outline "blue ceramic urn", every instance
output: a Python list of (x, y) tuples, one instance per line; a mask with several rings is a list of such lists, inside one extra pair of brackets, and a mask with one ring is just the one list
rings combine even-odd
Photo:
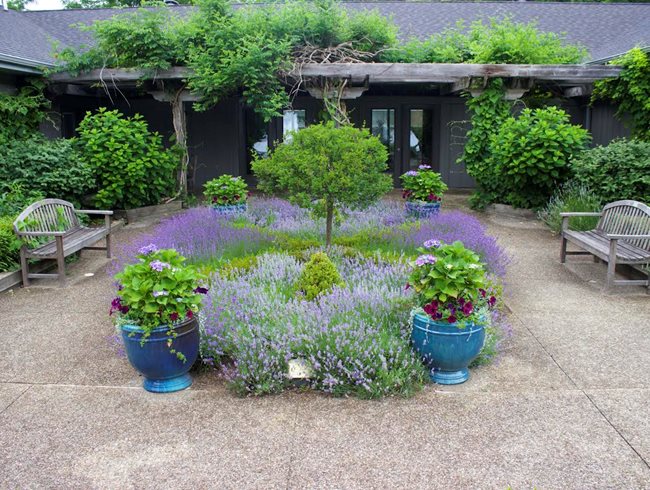
[(148, 338), (142, 339), (143, 331), (140, 327), (133, 325), (122, 325), (121, 330), (127, 356), (132, 366), (144, 376), (144, 388), (148, 391), (158, 393), (168, 393), (182, 390), (192, 385), (192, 378), (188, 373), (198, 356), (199, 348), (199, 332), (197, 319), (190, 319), (173, 326), (176, 336), (173, 340), (172, 348), (186, 357), (185, 362), (170, 352), (170, 348), (167, 346), (169, 326), (161, 326), (154, 329)]
[(408, 217), (419, 219), (424, 219), (439, 213), (441, 205), (440, 201), (433, 202), (413, 201), (406, 201), (405, 205), (406, 209), (406, 213)]
[(428, 315), (418, 313), (414, 315), (411, 335), (413, 346), (430, 369), (430, 378), (433, 382), (447, 385), (464, 383), (469, 377), (468, 366), (478, 355), (483, 347), (485, 339), (485, 330), (483, 325), (469, 324), (459, 328), (458, 324), (432, 320)]
[(215, 204), (211, 206), (217, 214), (222, 215), (230, 216), (234, 215), (238, 215), (247, 212), (247, 203), (243, 203), (230, 205), (219, 205)]

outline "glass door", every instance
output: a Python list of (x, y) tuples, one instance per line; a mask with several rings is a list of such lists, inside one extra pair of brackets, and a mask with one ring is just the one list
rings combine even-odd
[(395, 171), (395, 109), (388, 108), (386, 109), (371, 109), (371, 133), (379, 138), (381, 142), (385, 145), (388, 152), (388, 170), (392, 175)]
[(433, 128), (433, 109), (421, 109), (409, 109), (407, 113), (408, 115), (408, 150), (405, 156), (405, 166), (404, 171), (415, 170), (422, 164), (433, 166)]

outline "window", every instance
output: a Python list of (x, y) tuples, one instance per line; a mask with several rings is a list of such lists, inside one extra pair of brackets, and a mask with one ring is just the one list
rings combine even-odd
[(285, 110), (283, 113), (283, 140), (289, 142), (291, 141), (292, 137), (291, 132), (298, 131), (306, 127), (306, 110)]
[(263, 121), (262, 117), (250, 108), (247, 108), (245, 121), (246, 127), (246, 152), (247, 174), (252, 174), (251, 163), (254, 155), (258, 157), (263, 157), (267, 156), (269, 149), (268, 124)]
[(432, 165), (433, 135), (433, 115), (431, 109), (410, 109), (409, 144), (409, 169), (417, 169), (420, 164)]

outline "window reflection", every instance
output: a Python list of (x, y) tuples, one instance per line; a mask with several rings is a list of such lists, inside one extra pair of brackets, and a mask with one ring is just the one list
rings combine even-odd
[(371, 109), (371, 133), (379, 138), (382, 143), (386, 146), (389, 155), (388, 158), (388, 165), (390, 170), (393, 170), (395, 139), (395, 109)]
[(293, 137), (291, 133), (305, 128), (306, 124), (306, 110), (285, 110), (283, 113), (283, 140), (289, 142), (291, 141)]
[(428, 109), (410, 109), (410, 116), (409, 145), (410, 148), (409, 159), (409, 169), (416, 169), (421, 164), (432, 165), (432, 147), (433, 143), (432, 139), (433, 135), (432, 122), (432, 110)]

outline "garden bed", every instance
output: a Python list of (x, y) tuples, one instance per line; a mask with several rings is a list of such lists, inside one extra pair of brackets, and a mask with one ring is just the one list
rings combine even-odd
[[(347, 211), (337, 218), (331, 248), (322, 247), (324, 223), (307, 211), (275, 198), (250, 199), (248, 213), (234, 217), (218, 216), (210, 208), (193, 208), (164, 220), (152, 231), (118, 248), (110, 273), (115, 273), (134, 261), (139, 248), (152, 243), (159, 248), (174, 248), (198, 269), (209, 276), (210, 287), (201, 315), (201, 350), (203, 362), (224, 377), (237, 392), (244, 394), (276, 393), (294, 385), (288, 374), (290, 362), (297, 360), (308, 367), (308, 385), (315, 389), (339, 395), (351, 394), (364, 398), (373, 398), (389, 395), (410, 395), (418, 390), (426, 381), (426, 369), (409, 345), (412, 292), (406, 288), (411, 260), (418, 255), (417, 248), (431, 238), (450, 243), (459, 240), (479, 255), (494, 278), (503, 278), (508, 262), (505, 252), (477, 219), (459, 211), (446, 211), (428, 219), (418, 220), (406, 218), (401, 202), (383, 201), (364, 211)], [(342, 282), (310, 302), (301, 291), (300, 275), (312, 254), (325, 249), (340, 273)], [(499, 313), (494, 315), (486, 346), (477, 363), (489, 362), (495, 355), (499, 341), (508, 331)]]

